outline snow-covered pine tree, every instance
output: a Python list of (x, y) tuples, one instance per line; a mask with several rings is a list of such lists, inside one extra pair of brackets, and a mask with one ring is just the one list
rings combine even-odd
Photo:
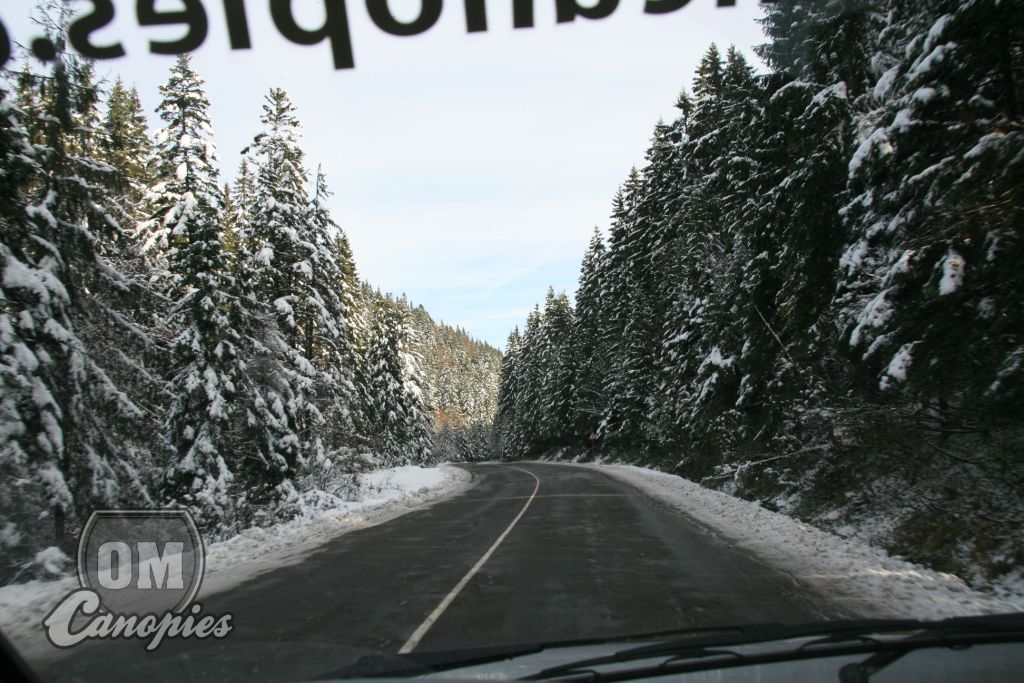
[(635, 445), (640, 443), (650, 412), (645, 406), (648, 389), (654, 384), (654, 365), (657, 339), (649, 294), (654, 287), (652, 275), (645, 264), (649, 262), (648, 226), (644, 204), (645, 187), (640, 172), (634, 167), (614, 201), (605, 277), (606, 308), (602, 339), (608, 351), (608, 373), (604, 381), (603, 390), (608, 402), (602, 415), (598, 435), (606, 445)]
[(849, 241), (842, 262), (838, 316), (845, 344), (852, 352), (866, 393), (931, 406), (920, 418), (926, 422), (937, 413), (967, 429), (998, 416), (1015, 418), (1024, 389), (1024, 279), (1020, 265), (1024, 260), (1020, 209), (1024, 195), (1024, 98), (1024, 31), (1018, 6), (992, 1), (931, 3), (926, 7), (894, 0), (873, 63), (871, 104), (843, 171), (849, 172), (851, 198), (843, 213)]
[(252, 165), (249, 158), (243, 157), (239, 164), (234, 183), (230, 188), (225, 185), (224, 235), (222, 239), (225, 250), (230, 254), (230, 259), (234, 262), (242, 246), (240, 242), (240, 235), (242, 231), (247, 229), (250, 219), (249, 211), (254, 206)]
[(518, 325), (509, 335), (501, 366), (496, 415), (494, 421), (495, 440), (500, 453), (510, 455), (518, 452), (515, 435), (518, 428), (517, 406), (519, 402), (520, 384), (520, 373), (519, 360), (522, 343)]
[[(846, 153), (855, 135), (854, 114), (870, 92), (868, 57), (881, 14), (862, 0), (830, 0), (819, 5), (800, 8), (785, 2), (768, 9), (762, 24), (770, 41), (756, 50), (773, 70), (768, 79), (767, 106), (763, 120), (767, 142), (760, 151), (764, 173), (759, 180), (763, 193), (750, 211), (762, 229), (770, 229), (777, 246), (780, 273), (777, 316), (772, 325), (783, 340), (796, 344), (791, 353), (821, 357), (832, 345), (821, 319), (832, 297), (843, 233), (839, 212), (846, 198), (835, 189), (842, 187), (847, 174)], [(809, 331), (818, 325), (818, 334)]]
[(426, 465), (431, 462), (433, 455), (432, 423), (424, 397), (424, 389), (427, 385), (421, 370), (418, 357), (414, 350), (415, 344), (415, 333), (404, 319), (399, 319), (398, 337), (400, 341), (399, 349), (402, 371), (403, 398), (406, 405), (406, 449), (407, 457), (412, 464)]
[(396, 305), (381, 297), (374, 304), (367, 357), (367, 397), (366, 416), (371, 430), (369, 437), (382, 466), (394, 466), (412, 463), (425, 463), (430, 456), (429, 418), (424, 410), (420, 377), (416, 361), (407, 348), (410, 331), (402, 319), (402, 314)]
[(308, 174), (304, 166), (304, 154), (299, 144), (299, 122), (295, 115), (295, 108), (283, 89), (273, 88), (267, 95), (260, 120), (263, 128), (247, 151), (251, 154), (254, 167), (253, 203), (249, 213), (248, 235), (255, 258), (252, 274), (258, 293), (274, 306), (278, 324), (286, 339), (296, 351), (306, 352), (308, 307), (324, 308), (312, 279), (313, 269), (311, 258), (316, 256), (316, 246), (310, 239), (310, 200), (307, 189)]
[(688, 302), (683, 319), (671, 319), (665, 331), (665, 353), (661, 375), (673, 377), (684, 389), (664, 398), (677, 412), (666, 411), (661, 426), (670, 443), (686, 446), (691, 452), (731, 452), (743, 430), (744, 415), (738, 410), (745, 376), (739, 360), (745, 349), (741, 311), (747, 298), (744, 284), (742, 247), (747, 226), (743, 216), (751, 199), (742, 191), (754, 168), (751, 146), (755, 139), (751, 132), (760, 115), (759, 91), (749, 64), (735, 48), (730, 48), (721, 67), (715, 65), (718, 53), (713, 45), (706, 54), (693, 88), (698, 97), (691, 118), (693, 137), (688, 140), (688, 158), (694, 178), (681, 193), (677, 257), (686, 276), (678, 281), (677, 299)]
[(347, 314), (343, 343), (352, 355), (351, 380), (353, 384), (352, 402), (349, 406), (351, 417), (351, 423), (357, 437), (364, 436), (368, 430), (365, 411), (368, 404), (367, 365), (366, 359), (369, 341), (368, 321), (371, 305), (366, 296), (366, 292), (360, 281), (350, 242), (344, 231), (340, 229), (334, 239), (333, 254), (337, 267), (338, 281), (332, 285)]
[(576, 307), (571, 346), (572, 362), (576, 374), (572, 389), (571, 403), (572, 433), (578, 438), (590, 443), (590, 437), (596, 433), (599, 419), (605, 405), (606, 397), (602, 391), (603, 379), (607, 374), (608, 352), (601, 334), (604, 310), (603, 299), (604, 279), (603, 270), (606, 257), (606, 250), (599, 230), (595, 228), (590, 243), (582, 261), (579, 283), (575, 297)]
[(222, 189), (223, 205), (222, 216), (223, 230), (221, 240), (230, 267), (228, 271), (235, 275), (241, 275), (239, 255), (245, 245), (241, 244), (242, 234), (247, 230), (250, 219), (249, 211), (254, 206), (252, 165), (250, 158), (243, 155), (233, 184), (225, 183)]
[(170, 300), (169, 325), (175, 336), (172, 348), (168, 392), (172, 398), (164, 438), (170, 452), (160, 495), (169, 505), (186, 505), (205, 529), (220, 530), (233, 518), (232, 471), (234, 463), (246, 456), (233, 441), (236, 427), (245, 420), (238, 394), (246, 389), (246, 344), (232, 324), (232, 309), (240, 304), (230, 296), (230, 278), (221, 241), (222, 222), (217, 160), (203, 84), (187, 56), (181, 56), (172, 68), (167, 83), (160, 87), (162, 99), (157, 111), (165, 126), (157, 135), (155, 183), (149, 195), (152, 225), (163, 234), (160, 260), (167, 266), (167, 294)]
[(654, 369), (654, 355), (653, 348), (658, 338), (649, 299), (636, 284), (631, 286), (627, 277), (623, 290), (625, 294), (625, 305), (629, 307), (630, 313), (619, 336), (611, 349), (613, 369), (613, 381), (605, 384), (608, 402), (597, 433), (603, 445), (632, 450), (646, 446), (645, 435), (649, 428), (653, 405)]
[[(106, 202), (117, 221), (131, 238), (120, 252), (112, 252), (109, 257), (120, 269), (143, 282), (158, 278), (156, 262), (143, 253), (142, 244), (145, 234), (140, 225), (145, 222), (146, 199), (153, 182), (153, 143), (148, 132), (146, 119), (139, 96), (135, 88), (127, 88), (119, 78), (107, 94), (105, 102), (106, 111), (100, 125), (97, 155), (117, 172), (108, 175), (105, 184)], [(139, 305), (139, 319), (161, 336), (167, 336), (163, 328), (165, 320), (165, 301), (149, 292), (148, 299)]]
[[(407, 316), (413, 329), (416, 349), (424, 375), (433, 379), (424, 386), (423, 399), (429, 413), (434, 416), (436, 430), (444, 428), (456, 432), (465, 424), (465, 415), (461, 407), (460, 387), (456, 384), (457, 367), (466, 361), (463, 351), (448, 334), (438, 329), (422, 305), (410, 310), (404, 307), (404, 296), (399, 302)], [(458, 437), (458, 445), (463, 441)]]
[[(21, 334), (25, 343), (4, 344), (5, 351), (21, 349), (19, 363), (32, 368), (32, 405), (22, 404), (35, 435), (27, 452), (30, 496), (41, 495), (47, 507), (35, 511), (40, 526), (47, 528), (28, 543), (38, 548), (53, 544), (70, 551), (72, 531), (93, 508), (149, 504), (147, 446), (154, 429), (154, 415), (131, 397), (155, 394), (140, 359), (143, 351), (154, 347), (148, 332), (131, 321), (131, 306), (140, 297), (140, 288), (111, 264), (106, 255), (121, 249), (128, 237), (106, 207), (103, 189), (113, 169), (89, 154), (95, 129), (82, 123), (95, 121), (97, 94), (88, 65), (66, 50), (66, 30), (72, 15), (68, 3), (45, 2), (37, 19), (57, 53), (47, 76), (37, 76), (26, 69), (23, 89), (32, 90), (35, 146), (21, 161), (31, 160), (30, 177), (22, 184), (24, 200), (12, 195), (9, 210), (23, 210), (29, 222), (8, 215), (3, 237), (10, 254), (4, 265), (5, 316), (17, 321), (18, 330), (5, 330), (3, 335)], [(25, 152), (21, 123), (5, 101), (4, 134), (7, 148)], [(10, 161), (14, 177), (18, 177), (19, 161)]]
[(571, 419), (571, 398), (575, 374), (570, 351), (571, 337), (574, 321), (574, 313), (567, 296), (564, 292), (557, 295), (549, 288), (544, 306), (540, 353), (543, 360), (541, 364), (540, 395), (538, 434), (538, 447), (542, 448), (560, 445), (574, 440)]
[(331, 216), (327, 204), (331, 195), (322, 168), (318, 168), (314, 183), (314, 193), (310, 200), (304, 263), (308, 264), (307, 284), (309, 291), (304, 301), (298, 301), (296, 313), (303, 355), (312, 362), (317, 372), (316, 399), (320, 411), (325, 417), (322, 445), (315, 450), (322, 451), (325, 447), (332, 452), (340, 447), (353, 445), (360, 406), (356, 385), (357, 367), (360, 362), (356, 337), (361, 325), (356, 297), (358, 288), (356, 272), (347, 238)]
[(519, 370), (519, 391), (516, 409), (517, 420), (512, 439), (519, 449), (516, 455), (521, 457), (531, 453), (536, 448), (541, 418), (541, 385), (543, 373), (543, 352), (542, 339), (543, 313), (539, 306), (535, 306), (528, 317), (523, 332), (523, 340), (518, 362)]
[[(707, 389), (718, 383), (722, 368), (706, 361), (719, 357), (712, 327), (718, 314), (716, 297), (728, 280), (729, 251), (732, 245), (722, 225), (722, 198), (716, 194), (724, 184), (719, 162), (729, 151), (730, 121), (725, 98), (725, 69), (719, 49), (713, 43), (702, 57), (693, 84), (693, 97), (682, 101), (687, 110), (675, 126), (680, 141), (677, 152), (675, 189), (666, 194), (674, 199), (674, 211), (669, 220), (673, 226), (670, 238), (666, 281), (672, 283), (667, 298), (657, 375), (658, 400), (652, 403), (660, 438), (666, 445), (685, 446), (690, 453), (701, 427), (693, 401), (707, 397)], [(698, 373), (710, 371), (709, 376), (704, 378), (703, 391), (696, 387)]]
[(784, 145), (804, 142), (795, 138), (786, 144), (780, 132), (793, 125), (794, 113), (784, 113), (789, 120), (776, 119), (785, 109), (766, 105), (766, 77), (755, 81), (743, 57), (730, 49), (727, 59), (724, 87), (727, 107), (735, 119), (730, 152), (719, 159), (728, 199), (723, 202), (723, 223), (728, 226), (733, 246), (725, 292), (719, 295), (720, 302), (731, 302), (735, 308), (716, 317), (718, 328), (713, 332), (726, 358), (732, 359), (731, 379), (716, 396), (723, 411), (728, 411), (728, 419), (718, 422), (719, 439), (725, 441), (733, 453), (738, 443), (754, 441), (767, 444), (780, 430), (788, 388), (783, 381), (793, 369), (785, 343), (773, 333), (780, 325), (777, 308), (781, 280), (791, 276), (788, 262), (780, 260), (780, 231), (792, 228), (782, 216), (771, 217), (771, 200), (786, 197), (786, 190), (778, 184), (792, 166)]
[(40, 142), (40, 132), (42, 105), (41, 96), (38, 86), (39, 75), (32, 69), (30, 62), (26, 60), (16, 74), (12, 71), (8, 71), (6, 80), (11, 86), (11, 99), (24, 115), (22, 125), (26, 133), (28, 141), (33, 144)]
[(229, 273), (233, 270), (234, 258), (238, 251), (238, 220), (239, 206), (236, 200), (233, 188), (230, 183), (225, 182), (221, 187), (222, 223), (223, 227), (221, 237), (222, 247), (229, 266)]
[(38, 170), (35, 149), (30, 143), (24, 113), (14, 104), (11, 94), (0, 86), (0, 180), (0, 296), (5, 304), (0, 310), (0, 473), (6, 482), (16, 482), (0, 500), (0, 516), (4, 521), (0, 539), (4, 562), (0, 569), (0, 579), (7, 580), (23, 573), (35, 559), (43, 566), (48, 555), (59, 559), (59, 554), (45, 550), (60, 541), (60, 529), (54, 529), (55, 515), (73, 515), (74, 501), (64, 473), (66, 458), (63, 447), (63, 413), (52, 390), (62, 384), (60, 359), (67, 355), (66, 333), (73, 328), (70, 319), (71, 300), (59, 277), (59, 261), (37, 246), (37, 228), (28, 215), (29, 200), (22, 190)]
[[(281, 506), (296, 497), (292, 481), (305, 461), (305, 454), (318, 448), (317, 431), (324, 421), (314, 399), (318, 374), (311, 360), (304, 355), (303, 317), (327, 309), (314, 281), (314, 271), (309, 259), (319, 253), (317, 245), (309, 239), (310, 220), (309, 197), (295, 110), (283, 89), (272, 89), (267, 97), (260, 120), (264, 128), (244, 152), (253, 171), (252, 188), (235, 194), (240, 205), (248, 195), (252, 201), (238, 212), (239, 250), (235, 263), (234, 292), (246, 305), (245, 321), (238, 322), (259, 345), (248, 363), (252, 379), (249, 425), (257, 443), (258, 458), (248, 476), (262, 501), (273, 501), (274, 514), (287, 514)], [(332, 320), (332, 335), (338, 327)]]
[[(641, 349), (633, 349), (633, 363), (642, 360), (646, 402), (651, 407), (640, 436), (646, 448), (655, 450), (671, 447), (674, 423), (666, 430), (661, 410), (672, 407), (676, 392), (663, 395), (658, 392), (664, 385), (659, 381), (664, 362), (665, 350), (660, 340), (664, 332), (679, 281), (676, 277), (679, 234), (686, 226), (681, 211), (689, 183), (686, 156), (691, 147), (687, 127), (688, 116), (692, 113), (692, 103), (685, 89), (679, 96), (676, 106), (682, 114), (671, 124), (660, 122), (656, 125), (650, 146), (645, 156), (647, 163), (641, 171), (642, 188), (631, 220), (636, 227), (633, 240), (638, 247), (629, 259), (629, 275), (639, 288), (638, 293), (643, 299), (638, 308), (630, 307), (631, 317), (628, 327), (649, 330), (651, 340)], [(641, 310), (646, 318), (638, 319)]]
[(153, 144), (149, 137), (145, 115), (137, 90), (133, 87), (127, 89), (121, 80), (117, 78), (106, 98), (106, 112), (101, 124), (102, 138), (100, 149), (102, 159), (118, 171), (115, 199), (131, 222), (138, 219), (138, 211), (152, 183), (152, 158)]

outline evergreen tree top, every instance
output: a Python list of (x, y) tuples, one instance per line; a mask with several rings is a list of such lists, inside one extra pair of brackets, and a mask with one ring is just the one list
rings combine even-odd
[(210, 105), (204, 91), (204, 82), (192, 67), (191, 58), (187, 55), (180, 55), (172, 67), (168, 81), (159, 88), (162, 100), (157, 110), (162, 120), (169, 124), (174, 124), (180, 121), (184, 112), (190, 112), (198, 117), (198, 125), (209, 133), (209, 121), (206, 115)]
[(702, 58), (696, 73), (693, 90), (694, 95), (698, 101), (708, 98), (717, 98), (720, 94), (724, 76), (721, 55), (716, 45), (712, 43)]
[(260, 120), (266, 129), (264, 133), (257, 137), (257, 142), (264, 136), (269, 136), (277, 140), (282, 144), (297, 146), (301, 125), (296, 114), (296, 109), (286, 92), (280, 88), (272, 88), (267, 95), (262, 107), (263, 111)]

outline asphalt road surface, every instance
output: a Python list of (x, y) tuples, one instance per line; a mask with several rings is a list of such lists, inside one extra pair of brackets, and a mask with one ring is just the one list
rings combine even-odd
[(683, 628), (762, 622), (796, 623), (843, 616), (836, 608), (789, 577), (728, 544), (691, 519), (644, 496), (629, 485), (592, 469), (552, 464), (464, 465), (474, 476), (474, 485), (461, 495), (373, 527), (353, 531), (321, 546), (298, 565), (280, 567), (203, 601), (203, 613), (232, 613), (235, 630), (223, 641), (167, 641), (154, 653), (145, 653), (141, 640), (92, 643), (39, 664), (44, 680), (307, 680), (344, 667), (367, 654), (432, 651), (517, 643), (590, 638)]

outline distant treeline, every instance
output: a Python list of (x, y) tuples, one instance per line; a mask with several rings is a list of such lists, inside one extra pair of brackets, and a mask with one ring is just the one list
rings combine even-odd
[(423, 377), (424, 401), (434, 425), (433, 456), (438, 461), (486, 460), (495, 456), (490, 436), (496, 410), (502, 355), (498, 349), (473, 338), (463, 329), (435, 322), (422, 306), (413, 306), (403, 297), (392, 301), (404, 311), (414, 333), (411, 346), (419, 362)]

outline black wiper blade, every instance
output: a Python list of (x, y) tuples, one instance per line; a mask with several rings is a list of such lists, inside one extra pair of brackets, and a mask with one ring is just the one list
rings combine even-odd
[(683, 636), (609, 654), (568, 663), (547, 669), (527, 677), (523, 680), (540, 680), (553, 678), (592, 667), (660, 657), (670, 657), (677, 659), (706, 657), (728, 652), (720, 649), (731, 646), (809, 636), (840, 631), (846, 634), (875, 631), (881, 628), (906, 630), (921, 623), (914, 621), (875, 620), (848, 620), (848, 621), (792, 625), (783, 625), (775, 623), (758, 624), (736, 627), (691, 629), (679, 632), (663, 632), (652, 636)]
[(553, 649), (635, 641), (644, 641), (668, 637), (693, 637), (707, 638), (729, 634), (742, 633), (747, 627), (698, 627), (595, 638), (539, 642), (467, 649), (407, 653), (402, 655), (384, 654), (363, 656), (355, 663), (320, 676), (317, 680), (353, 678), (381, 678), (413, 676), (496, 662)]
[(782, 626), (778, 625), (759, 625), (748, 628), (733, 638), (717, 639), (711, 642), (671, 641), (656, 643), (620, 652), (615, 655), (621, 661), (675, 654), (678, 648), (686, 649), (699, 645), (712, 644), (722, 646), (748, 644), (773, 640), (781, 640), (826, 634), (830, 637), (839, 637), (844, 639), (865, 633), (902, 631), (920, 628), (922, 622), (910, 620), (848, 620), (844, 621)]
[(420, 653), (415, 652), (398, 655), (388, 654), (368, 655), (345, 667), (319, 676), (316, 680), (332, 680), (352, 678), (382, 678), (419, 676), (451, 669), (484, 664), (536, 653), (542, 651), (547, 646), (539, 644), (518, 645), (491, 647)]
[[(517, 644), (506, 646), (363, 657), (358, 662), (320, 677), (325, 679), (415, 676), (501, 661), (553, 649), (635, 641), (660, 641), (651, 644), (553, 667), (527, 677), (522, 680), (540, 680), (583, 671), (588, 667), (605, 665), (658, 657), (671, 657), (673, 661), (688, 659), (730, 658), (736, 660), (739, 655), (726, 649), (731, 646), (820, 635), (820, 639), (804, 644), (810, 646), (847, 642), (864, 634), (943, 629), (951, 633), (957, 630), (986, 631), (1024, 628), (1024, 613), (948, 619), (941, 622), (925, 622), (909, 620), (855, 620), (786, 626), (772, 623), (737, 626), (688, 628), (599, 638)], [(872, 652), (869, 648), (857, 652)]]
[[(692, 642), (662, 643), (554, 667), (525, 678), (531, 680), (586, 676), (591, 681), (608, 683), (705, 670), (731, 668), (788, 661), (859, 654), (871, 654), (864, 669), (846, 669), (846, 681), (864, 681), (875, 671), (912, 650), (931, 647), (968, 647), (972, 645), (1008, 642), (1024, 642), (1024, 613), (981, 617), (964, 617), (935, 622), (899, 621), (884, 620), (873, 622), (840, 622), (827, 629), (822, 625), (790, 627), (776, 631), (768, 638), (750, 638), (712, 645)], [(753, 654), (742, 654), (719, 648), (725, 645), (740, 645), (807, 637), (818, 634), (825, 636), (792, 648)], [(596, 667), (639, 659), (660, 659), (657, 664), (600, 672)], [(885, 640), (870, 638), (869, 634), (886, 635), (908, 631), (913, 632), (910, 636)]]
[[(844, 665), (839, 671), (840, 683), (868, 683), (872, 676), (922, 645), (918, 645), (917, 641), (931, 641), (947, 647), (965, 646), (964, 641), (976, 641), (979, 636), (986, 641), (1009, 639), (1016, 633), (1018, 639), (1024, 640), (1024, 613), (996, 615), (985, 617), (955, 618), (939, 622), (926, 623), (920, 631), (896, 643), (904, 646), (900, 649), (885, 649), (876, 652), (863, 661)], [(824, 642), (836, 642), (835, 637), (806, 643), (802, 647), (811, 647)]]
[(882, 622), (876, 627), (847, 629), (841, 628), (823, 633), (821, 638), (805, 643), (804, 648), (843, 642), (864, 637), (871, 634), (883, 635), (903, 631), (914, 631), (917, 637), (937, 637), (992, 633), (1012, 633), (1024, 631), (1024, 613), (1010, 613), (1006, 614), (957, 617), (934, 621)]

